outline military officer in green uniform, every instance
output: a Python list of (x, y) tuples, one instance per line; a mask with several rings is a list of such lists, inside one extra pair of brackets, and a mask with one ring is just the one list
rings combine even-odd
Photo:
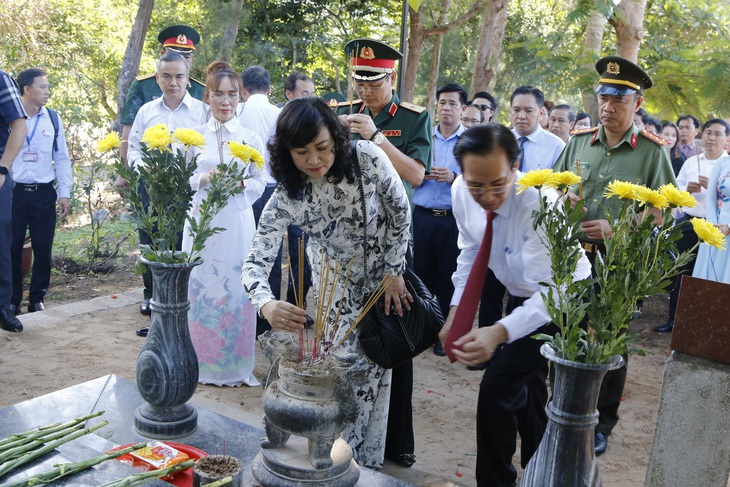
[(340, 103), (337, 112), (342, 120), (349, 128), (354, 140), (370, 140), (380, 146), (388, 156), (404, 183), (410, 200), (412, 196), (412, 188), (420, 184), (426, 172), (430, 171), (431, 139), (431, 130), (430, 116), (425, 108), (406, 102), (400, 101), (394, 90), (396, 75), (394, 67), (396, 60), (402, 59), (402, 54), (387, 44), (370, 39), (355, 39), (345, 45), (345, 54), (351, 62), (351, 73), (354, 89), (360, 99), (351, 104), (347, 101)]
[[(628, 181), (656, 189), (667, 183), (677, 184), (673, 172), (668, 151), (662, 139), (636, 127), (632, 118), (643, 103), (643, 90), (652, 87), (652, 81), (646, 72), (632, 62), (617, 56), (600, 58), (595, 67), (601, 76), (596, 90), (601, 127), (575, 132), (553, 167), (557, 171), (572, 170), (582, 178), (582, 195), (568, 194), (575, 201), (583, 199), (586, 211), (582, 228), (583, 247), (592, 264), (597, 253), (603, 251), (603, 240), (611, 237), (610, 225), (603, 207), (609, 208), (615, 215), (620, 205), (618, 198), (605, 198), (605, 194), (608, 184), (614, 180)], [(602, 384), (598, 402), (599, 421), (594, 434), (596, 454), (604, 453), (607, 445), (607, 437), (618, 421), (618, 413), (626, 377), (626, 364), (621, 369), (607, 373)]]
[[(122, 125), (122, 140), (127, 141), (136, 115), (142, 105), (162, 96), (162, 92), (157, 83), (154, 73), (137, 77), (131, 84), (126, 97), (120, 121)], [(184, 25), (174, 25), (164, 29), (159, 33), (158, 38), (163, 47), (162, 53), (172, 51), (180, 53), (191, 66), (195, 48), (200, 40), (200, 35), (194, 28)], [(205, 89), (204, 84), (190, 77), (187, 89), (191, 96), (202, 101)], [(126, 142), (121, 149), (121, 154), (126, 160)]]
[[(402, 179), (410, 202), (414, 188), (422, 182), (425, 174), (430, 171), (432, 127), (427, 109), (400, 100), (394, 90), (396, 76), (394, 63), (402, 58), (402, 54), (387, 44), (370, 39), (355, 39), (345, 44), (345, 53), (350, 62), (350, 72), (355, 90), (360, 100), (340, 103), (338, 109), (341, 121), (348, 126), (354, 140), (367, 139), (381, 147)], [(391, 394), (384, 456), (405, 467), (409, 467), (415, 462), (412, 411), (413, 366), (411, 360), (392, 370)]]

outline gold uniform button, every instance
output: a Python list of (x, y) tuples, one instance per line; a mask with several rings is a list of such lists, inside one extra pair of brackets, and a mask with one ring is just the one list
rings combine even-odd
[(599, 175), (599, 177), (601, 180), (604, 176), (603, 175)]
[(596, 199), (594, 199), (593, 202), (596, 203), (599, 201)]

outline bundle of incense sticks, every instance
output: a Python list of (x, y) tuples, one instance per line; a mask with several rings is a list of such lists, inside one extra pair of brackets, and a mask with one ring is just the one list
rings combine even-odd
[(575, 166), (576, 170), (576, 174), (581, 178), (581, 181), (577, 184), (579, 184), (578, 191), (579, 189), (579, 195), (578, 195), (581, 200), (583, 199), (583, 188), (582, 181), (581, 168), (581, 164), (579, 159), (576, 159)]

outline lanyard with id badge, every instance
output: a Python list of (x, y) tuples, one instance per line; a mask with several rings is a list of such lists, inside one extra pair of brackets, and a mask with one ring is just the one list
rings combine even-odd
[(28, 150), (23, 152), (22, 159), (25, 162), (38, 162), (38, 153), (30, 151), (30, 145), (33, 138), (36, 132), (37, 128), (40, 118), (40, 113), (35, 117), (35, 121), (32, 132), (28, 136), (27, 134), (25, 138), (28, 145)]

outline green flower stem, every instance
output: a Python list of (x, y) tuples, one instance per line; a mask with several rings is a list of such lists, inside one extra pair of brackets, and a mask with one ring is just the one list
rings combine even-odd
[[(95, 413), (80, 417), (66, 423), (55, 423), (19, 433), (12, 434), (0, 441), (0, 453), (24, 443), (51, 435), (57, 432), (80, 424), (81, 423), (104, 414), (104, 410)], [(0, 455), (0, 463), (2, 463), (2, 455)]]
[[(59, 439), (46, 443), (43, 447), (29, 452), (20, 457), (4, 463), (0, 468), (0, 477), (13, 470), (53, 450), (59, 446), (69, 442), (73, 440), (91, 433), (107, 425), (108, 421), (103, 421), (93, 426), (82, 430), (78, 430)], [(9, 487), (2, 484), (0, 487)]]
[(222, 487), (222, 486), (230, 484), (233, 480), (234, 479), (230, 476), (229, 476), (211, 483), (205, 484), (200, 487)]
[(147, 443), (143, 442), (122, 449), (107, 453), (85, 460), (77, 462), (56, 465), (55, 468), (37, 475), (31, 478), (27, 478), (16, 482), (0, 484), (0, 487), (23, 487), (54, 482), (64, 477), (80, 472), (105, 461), (117, 458), (130, 452), (144, 447)]
[[(161, 469), (148, 471), (132, 475), (122, 479), (106, 483), (97, 487), (130, 487), (146, 483), (152, 479), (157, 478), (164, 477), (186, 469), (194, 466), (195, 460), (189, 460)], [(140, 445), (144, 446), (144, 442)]]

